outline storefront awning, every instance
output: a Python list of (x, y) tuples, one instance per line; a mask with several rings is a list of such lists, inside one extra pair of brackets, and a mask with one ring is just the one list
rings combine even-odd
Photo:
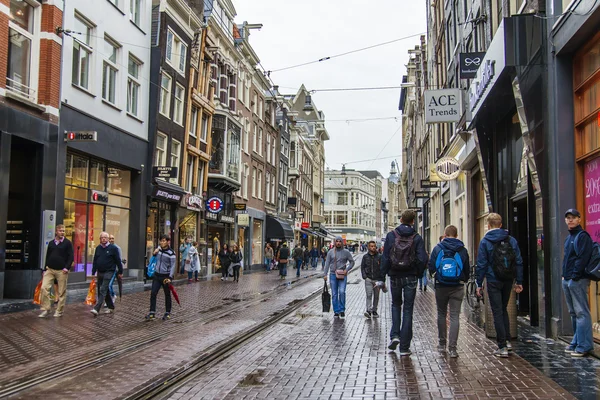
[(152, 193), (152, 197), (161, 200), (170, 202), (179, 203), (184, 195), (186, 194), (185, 190), (181, 187), (177, 185), (158, 179), (157, 179), (153, 186)]
[(300, 232), (310, 235), (320, 237), (325, 238), (327, 237), (319, 232), (311, 230), (306, 228), (302, 228), (301, 230), (300, 228)]
[(290, 240), (294, 238), (294, 233), (292, 227), (290, 223), (278, 218), (267, 215), (266, 218), (266, 235), (267, 239), (290, 239)]

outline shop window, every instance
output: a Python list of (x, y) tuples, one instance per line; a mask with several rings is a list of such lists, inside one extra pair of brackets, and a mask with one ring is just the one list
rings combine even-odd
[(66, 183), (72, 185), (87, 187), (88, 185), (88, 159), (75, 155), (69, 154), (67, 155), (66, 170)]
[(91, 160), (90, 165), (90, 174), (89, 178), (90, 184), (90, 188), (97, 190), (104, 191), (105, 187), (105, 176), (106, 170), (105, 172), (106, 165), (95, 160)]
[(129, 197), (131, 193), (131, 172), (129, 171), (120, 169), (116, 167), (112, 167), (108, 166), (107, 183), (107, 191), (111, 194), (115, 194)]
[(263, 264), (263, 257), (264, 253), (263, 251), (264, 245), (263, 247), (262, 230), (262, 220), (253, 219), (253, 223), (252, 242), (251, 247), (252, 245), (252, 264)]

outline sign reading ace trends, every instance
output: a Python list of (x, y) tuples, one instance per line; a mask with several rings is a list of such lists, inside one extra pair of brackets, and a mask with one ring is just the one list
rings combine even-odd
[(456, 88), (452, 89), (430, 90), (425, 90), (425, 121), (427, 124), (447, 122), (457, 122), (460, 120), (462, 113), (462, 109), (461, 90)]
[(222, 199), (218, 197), (214, 196), (214, 197), (209, 198), (206, 203), (206, 209), (211, 213), (217, 214), (222, 211), (224, 204)]

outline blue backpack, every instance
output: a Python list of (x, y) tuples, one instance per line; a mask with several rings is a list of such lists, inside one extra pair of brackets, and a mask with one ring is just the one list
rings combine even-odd
[[(584, 277), (596, 282), (600, 281), (600, 245), (598, 242), (592, 241), (592, 254), (590, 258), (589, 264), (585, 267), (584, 272)], [(573, 248), (577, 257), (579, 257), (577, 245), (577, 240), (580, 234), (584, 232), (589, 235), (584, 229), (576, 235), (573, 241)]]
[(149, 261), (149, 263), (147, 269), (147, 275), (150, 279), (153, 276), (156, 270), (157, 259), (156, 256), (152, 256)]
[(440, 245), (441, 251), (438, 253), (436, 261), (436, 277), (437, 281), (443, 284), (456, 284), (460, 283), (463, 273), (463, 262), (458, 252), (454, 252), (453, 256), (447, 255), (453, 251), (445, 249), (442, 245)]

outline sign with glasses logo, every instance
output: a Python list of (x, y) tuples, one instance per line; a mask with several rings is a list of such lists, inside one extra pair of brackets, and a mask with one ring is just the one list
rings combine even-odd
[(460, 53), (460, 79), (471, 79), (476, 77), (478, 69), (481, 65), (486, 53), (484, 52), (475, 52), (471, 53)]

